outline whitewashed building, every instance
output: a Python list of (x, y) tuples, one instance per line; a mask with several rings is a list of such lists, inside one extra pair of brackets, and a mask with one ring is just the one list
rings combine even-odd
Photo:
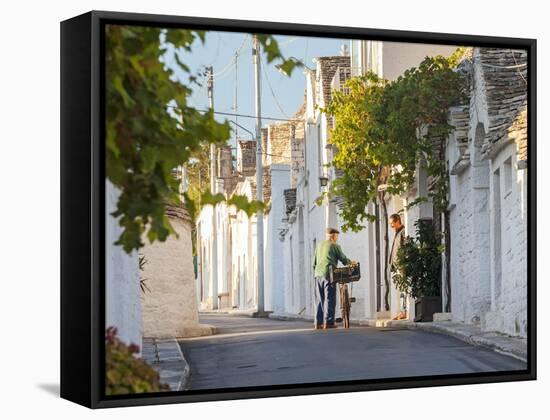
[(450, 171), (450, 207), (451, 251), (448, 307), (453, 320), (480, 325), (484, 329), (524, 337), (527, 333), (527, 84), (527, 51), (483, 48), (472, 48), (459, 67), (470, 80), (470, 101), (466, 106), (451, 109), (451, 123), (458, 128), (448, 139), (447, 154)]
[(117, 219), (110, 215), (115, 211), (120, 192), (110, 181), (106, 180), (105, 235), (106, 239), (105, 290), (105, 311), (106, 328), (113, 326), (117, 328), (119, 338), (126, 343), (134, 343), (141, 347), (143, 330), (141, 302), (140, 301), (141, 293), (139, 279), (139, 261), (138, 254), (135, 250), (130, 254), (126, 253), (122, 247), (114, 244), (118, 239), (122, 231)]
[[(217, 300), (217, 307), (222, 310), (233, 309), (254, 311), (258, 308), (257, 293), (257, 230), (256, 214), (249, 217), (245, 213), (223, 203), (216, 206), (205, 206), (201, 210), (197, 224), (198, 277), (198, 298), (201, 309), (211, 309), (213, 300)], [(289, 188), (292, 170), (290, 162), (292, 140), (295, 130), (291, 128), (293, 124), (285, 122), (277, 124), (271, 124), (262, 130), (263, 166), (263, 201), (268, 206), (263, 216), (264, 236), (264, 310), (269, 311), (278, 310), (284, 299), (284, 292), (280, 273), (283, 266), (283, 251), (279, 241), (280, 222), (284, 214), (283, 190)], [(246, 196), (250, 200), (256, 200), (256, 141), (239, 140), (237, 144), (236, 159), (236, 168), (233, 168), (230, 154), (220, 160), (218, 171), (218, 191), (224, 193), (228, 199), (233, 194)], [(212, 260), (212, 211), (216, 211), (217, 229), (217, 261)], [(215, 277), (210, 273), (216, 268), (216, 287), (211, 287)]]
[[(319, 110), (330, 102), (332, 90), (341, 88), (349, 77), (372, 71), (392, 81), (409, 68), (418, 65), (427, 55), (451, 55), (455, 47), (367, 41), (352, 41), (351, 56), (320, 57), (315, 60), (317, 68), (306, 72), (305, 135), (303, 157), (304, 165), (292, 189), (285, 194), (287, 214), (281, 235), (285, 246), (285, 282), (287, 295), (284, 313), (305, 315), (311, 317), (313, 313), (313, 284), (312, 261), (316, 245), (325, 239), (325, 227), (339, 227), (343, 224), (338, 214), (339, 198), (330, 201), (325, 199), (321, 205), (317, 204), (318, 199), (338, 174), (328, 166), (334, 153), (329, 142), (330, 130), (335, 122)], [(351, 319), (359, 320), (394, 317), (399, 312), (399, 295), (394, 285), (386, 281), (384, 235), (388, 234), (389, 245), (393, 239), (393, 233), (388, 228), (388, 222), (380, 217), (379, 222), (367, 223), (363, 231), (341, 233), (339, 241), (346, 255), (360, 263), (362, 268), (362, 280), (354, 284), (352, 294), (357, 300), (352, 306)], [(408, 201), (424, 194), (427, 187), (427, 177), (420, 175), (416, 187), (403, 197), (388, 197), (386, 203), (388, 215), (402, 210)], [(417, 217), (432, 217), (429, 205), (420, 205), (405, 213), (405, 224), (408, 235)], [(381, 210), (372, 205), (369, 213), (381, 215)], [(414, 306), (409, 302), (409, 318), (414, 317)], [(297, 271), (295, 260), (303, 269)]]
[[(317, 202), (329, 186), (330, 179), (336, 176), (329, 167), (332, 157), (332, 151), (329, 144), (329, 131), (333, 125), (333, 120), (320, 110), (329, 104), (332, 90), (341, 86), (350, 75), (350, 56), (333, 56), (315, 58), (316, 69), (306, 71), (306, 95), (303, 113), (304, 125), (304, 137), (303, 144), (297, 147), (293, 156), (293, 162), (301, 163), (295, 177), (291, 181), (291, 188), (285, 192), (286, 215), (281, 228), (281, 237), (285, 252), (284, 282), (285, 286), (285, 304), (280, 315), (296, 315), (312, 317), (314, 304), (313, 257), (317, 244), (324, 240), (326, 227), (339, 227), (337, 202), (325, 200), (320, 206)], [(340, 242), (347, 256), (360, 262), (364, 270), (368, 267), (367, 261), (369, 248), (367, 231), (358, 233), (344, 233), (340, 235)], [(365, 317), (365, 307), (370, 309), (372, 293), (368, 291), (370, 284), (366, 280), (354, 285), (354, 295), (357, 300), (352, 309), (352, 317)]]

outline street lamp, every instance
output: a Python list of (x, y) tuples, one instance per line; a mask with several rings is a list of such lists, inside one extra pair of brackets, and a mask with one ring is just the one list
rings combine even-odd
[(232, 120), (227, 120), (227, 121), (232, 123), (236, 125), (238, 127), (250, 134), (254, 140), (255, 134), (247, 129), (241, 125)]

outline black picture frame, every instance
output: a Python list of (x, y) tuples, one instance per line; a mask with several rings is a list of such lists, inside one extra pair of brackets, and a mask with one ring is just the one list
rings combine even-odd
[[(410, 388), (530, 380), (536, 380), (536, 213), (536, 40), (512, 38), (342, 27), (159, 15), (93, 11), (61, 22), (61, 397), (91, 408), (100, 408), (220, 400)], [(106, 23), (195, 28), (215, 30), (365, 39), (422, 43), (522, 48), (528, 50), (528, 137), (529, 141), (528, 216), (527, 220), (528, 236), (528, 347), (527, 370), (521, 371), (405, 378), (259, 387), (254, 389), (222, 389), (210, 391), (165, 392), (157, 394), (137, 394), (110, 398), (104, 395), (105, 269), (105, 156), (104, 61), (104, 27)]]

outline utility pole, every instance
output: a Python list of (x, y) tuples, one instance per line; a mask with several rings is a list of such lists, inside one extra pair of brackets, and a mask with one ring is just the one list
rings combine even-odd
[[(237, 109), (238, 99), (238, 57), (239, 53), (235, 51), (235, 90), (234, 105), (233, 109), (234, 113), (237, 114), (238, 108)], [(238, 118), (235, 114), (235, 145), (234, 143), (235, 148), (237, 147), (238, 135)]]
[[(212, 215), (212, 235), (211, 246), (212, 248), (210, 266), (210, 274), (212, 282), (212, 286), (210, 290), (210, 296), (212, 305), (212, 309), (218, 309), (218, 280), (217, 233), (217, 206), (213, 204)], [(217, 150), (215, 144), (210, 144), (210, 188), (213, 195), (217, 193), (216, 179), (217, 177), (216, 158)], [(211, 66), (207, 68), (208, 80), (207, 85), (209, 104), (210, 109), (214, 110), (213, 93), (213, 67)]]
[[(255, 69), (255, 88), (256, 110), (256, 180), (257, 200), (263, 201), (263, 178), (262, 155), (261, 120), (260, 69), (260, 58), (259, 43), (256, 35), (254, 35), (252, 52), (253, 62)], [(257, 212), (257, 310), (260, 315), (264, 312), (264, 260), (263, 213), (260, 211)]]

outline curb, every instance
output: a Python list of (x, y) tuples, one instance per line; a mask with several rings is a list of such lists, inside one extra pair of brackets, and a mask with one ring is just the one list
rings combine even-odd
[(176, 339), (172, 338), (167, 339), (143, 338), (142, 358), (149, 364), (159, 373), (161, 381), (169, 385), (171, 391), (179, 391), (188, 389), (190, 376), (190, 367)]
[(447, 321), (429, 324), (420, 323), (413, 323), (405, 328), (414, 329), (420, 329), (429, 332), (440, 333), (451, 336), (473, 345), (486, 348), (517, 359), (526, 363), (527, 361), (527, 340), (506, 335), (494, 332), (484, 332), (478, 327), (465, 324), (463, 325)]
[(372, 320), (350, 321), (353, 324), (363, 325), (380, 328), (389, 328), (416, 329), (428, 332), (448, 335), (475, 346), (487, 348), (497, 352), (517, 359), (527, 363), (527, 343), (526, 339), (508, 336), (497, 332), (483, 332), (479, 326), (458, 323), (450, 321), (428, 322), (424, 323), (407, 320)]
[(175, 339), (179, 352), (183, 363), (185, 365), (184, 370), (181, 377), (180, 383), (177, 390), (180, 391), (184, 391), (189, 389), (191, 380), (190, 382), (191, 371), (189, 363), (186, 360), (180, 345), (179, 344)]
[(223, 315), (239, 317), (262, 318), (267, 318), (271, 316), (272, 312), (270, 311), (264, 311), (260, 312), (254, 309), (250, 310), (200, 310), (198, 315)]

